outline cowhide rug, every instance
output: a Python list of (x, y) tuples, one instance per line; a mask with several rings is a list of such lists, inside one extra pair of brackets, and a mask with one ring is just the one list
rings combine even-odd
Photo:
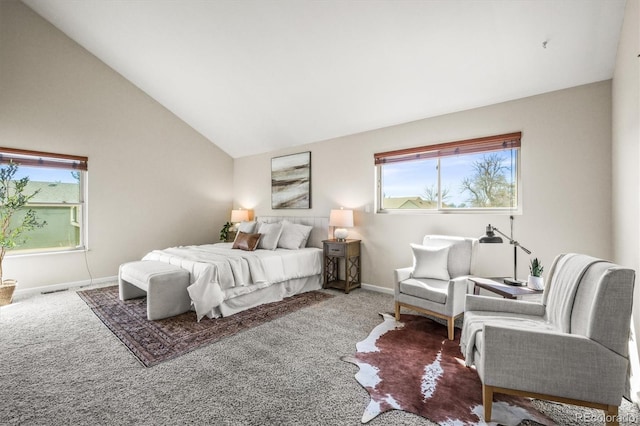
[[(382, 314), (384, 321), (374, 329), (366, 339), (356, 345), (356, 355), (341, 357), (345, 361), (356, 364), (360, 369), (355, 378), (370, 394), (371, 400), (362, 417), (362, 423), (366, 423), (380, 414), (393, 409), (414, 413), (441, 425), (486, 425), (483, 419), (482, 392), (481, 382), (475, 369), (465, 367), (459, 347), (460, 330), (456, 330), (456, 339), (452, 341), (447, 340), (447, 327), (424, 317), (415, 315), (401, 315), (401, 321), (397, 323), (392, 315)], [(490, 425), (542, 424), (551, 425), (553, 421), (536, 410), (527, 398), (495, 394)]]

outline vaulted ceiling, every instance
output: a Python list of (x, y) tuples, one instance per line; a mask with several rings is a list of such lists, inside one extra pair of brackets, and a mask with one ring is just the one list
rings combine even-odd
[(28, 6), (233, 157), (235, 158), (370, 130), (452, 112), (463, 110), (612, 78), (626, 0), (234, 0), (23, 0)]

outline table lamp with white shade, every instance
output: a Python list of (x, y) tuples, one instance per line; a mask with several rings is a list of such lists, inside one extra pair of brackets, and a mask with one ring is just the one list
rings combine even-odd
[(345, 241), (348, 235), (348, 232), (346, 228), (354, 226), (353, 215), (353, 210), (346, 210), (342, 208), (340, 209), (332, 209), (330, 213), (329, 226), (334, 227), (334, 238), (338, 241)]
[(231, 213), (231, 217), (230, 222), (234, 224), (234, 229), (237, 230), (239, 223), (244, 221), (248, 221), (249, 219), (249, 210), (239, 209), (234, 209)]

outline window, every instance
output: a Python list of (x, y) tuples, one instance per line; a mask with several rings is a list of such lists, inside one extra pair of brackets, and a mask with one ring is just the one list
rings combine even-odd
[(456, 211), (482, 212), (503, 210), (510, 211), (517, 210), (519, 206), (519, 157), (521, 132), (508, 134), (373, 154), (377, 173), (377, 212), (387, 212), (404, 210), (437, 212)]
[[(47, 221), (45, 226), (25, 233), (26, 242), (8, 253), (23, 253), (78, 249), (83, 248), (85, 244), (85, 183), (89, 160), (85, 157), (4, 148), (0, 148), (0, 165), (7, 164), (11, 161), (19, 166), (14, 179), (29, 177), (29, 182), (25, 190), (25, 194), (37, 193), (24, 210), (23, 215), (30, 209), (35, 211), (39, 221)], [(21, 215), (16, 214), (11, 222), (21, 220)]]

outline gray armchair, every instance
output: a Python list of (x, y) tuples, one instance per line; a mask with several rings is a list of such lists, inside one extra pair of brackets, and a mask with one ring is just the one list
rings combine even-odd
[(401, 306), (446, 320), (448, 327), (448, 336), (449, 340), (454, 340), (454, 320), (463, 313), (465, 297), (469, 288), (467, 277), (473, 272), (478, 240), (474, 238), (434, 235), (425, 235), (422, 246), (412, 245), (414, 256), (414, 263), (412, 267), (401, 268), (394, 271), (395, 285), (395, 318), (399, 321)]
[(482, 383), (485, 421), (490, 422), (493, 394), (498, 393), (526, 396), (585, 406), (604, 410), (608, 424), (617, 424), (618, 407), (624, 394), (628, 377), (628, 344), (635, 272), (606, 261), (580, 254), (562, 254), (553, 261), (541, 303), (468, 295), (466, 299), (465, 314), (460, 346), (467, 366), (475, 365)]

